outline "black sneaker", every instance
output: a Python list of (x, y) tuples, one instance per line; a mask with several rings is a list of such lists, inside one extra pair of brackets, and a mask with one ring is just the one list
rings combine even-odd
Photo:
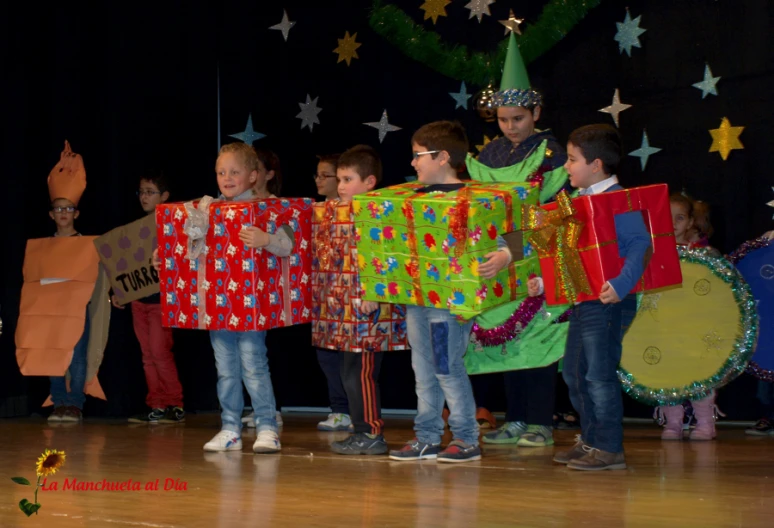
[(164, 413), (164, 414), (159, 420), (160, 423), (185, 423), (185, 411), (180, 407), (174, 406), (176, 407), (168, 407)]
[(745, 430), (745, 435), (760, 436), (767, 436), (774, 435), (774, 427), (769, 419), (759, 419), (754, 426)]
[(474, 461), (481, 459), (481, 451), (478, 445), (467, 444), (460, 440), (453, 440), (446, 449), (437, 454), (437, 462), (454, 463), (458, 463)]
[(390, 450), (389, 458), (393, 460), (406, 461), (426, 459), (436, 459), (440, 450), (439, 445), (435, 445), (419, 441), (416, 437), (408, 442), (399, 450)]
[(163, 418), (165, 414), (165, 409), (157, 408), (153, 409), (148, 413), (136, 415), (128, 419), (129, 423), (158, 423)]
[(345, 455), (378, 455), (388, 453), (388, 447), (383, 435), (373, 435), (365, 433), (355, 433), (343, 441), (335, 442), (331, 444), (331, 448), (334, 453)]

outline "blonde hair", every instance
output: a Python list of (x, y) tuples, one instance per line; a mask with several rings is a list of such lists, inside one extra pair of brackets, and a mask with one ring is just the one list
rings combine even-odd
[(235, 142), (221, 146), (218, 157), (228, 153), (232, 154), (238, 157), (239, 161), (247, 168), (249, 172), (258, 171), (260, 167), (259, 165), (260, 161), (258, 156), (255, 150), (252, 146), (242, 142)]

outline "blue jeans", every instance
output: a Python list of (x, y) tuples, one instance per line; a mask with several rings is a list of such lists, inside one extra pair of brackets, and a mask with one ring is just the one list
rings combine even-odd
[(461, 325), (449, 311), (430, 307), (407, 306), (406, 316), (408, 341), (411, 347), (412, 366), (415, 374), (418, 411), (414, 429), (419, 440), (426, 443), (439, 444), (444, 430), (442, 415), (444, 401), (448, 402), (450, 413), (448, 423), (455, 439), (459, 439), (468, 444), (478, 445), (479, 428), (475, 417), (476, 407), (471, 385), (463, 360), (473, 322), (473, 320)]
[(85, 401), (84, 386), (85, 386), (87, 371), (87, 354), (89, 338), (90, 324), (88, 308), (86, 314), (84, 330), (82, 335), (74, 347), (72, 359), (68, 369), (70, 374), (70, 392), (67, 392), (65, 376), (50, 377), (50, 387), (52, 400), (55, 407), (66, 406), (74, 406), (82, 411)]
[(623, 452), (623, 406), (621, 385), (617, 376), (617, 368), (620, 361), (622, 349), (623, 325), (630, 321), (636, 308), (636, 297), (630, 294), (619, 303), (605, 305), (598, 301), (587, 301), (574, 306), (570, 319), (563, 369), (563, 377), (568, 386), (570, 399), (581, 420), (582, 436), (586, 444), (606, 452), (617, 453)]
[(265, 340), (266, 332), (235, 332), (219, 330), (209, 332), (215, 357), (218, 376), (217, 385), (217, 392), (221, 408), (222, 429), (240, 434), (242, 426), (241, 417), (244, 406), (242, 387), (243, 382), (251, 399), (257, 431), (270, 430), (277, 432), (275, 400), (269, 370)]

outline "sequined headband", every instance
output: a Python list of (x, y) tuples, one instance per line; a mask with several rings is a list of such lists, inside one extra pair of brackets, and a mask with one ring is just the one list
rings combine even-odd
[(496, 92), (493, 98), (494, 107), (509, 106), (517, 106), (529, 108), (533, 108), (537, 106), (542, 106), (542, 95), (538, 92), (534, 90), (509, 89)]

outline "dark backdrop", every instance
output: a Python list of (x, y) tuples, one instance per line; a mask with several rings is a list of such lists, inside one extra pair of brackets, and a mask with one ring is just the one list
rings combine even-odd
[[(213, 170), (218, 144), (243, 129), (250, 112), (256, 130), (268, 135), (254, 144), (275, 150), (283, 163), (285, 195), (314, 195), (315, 155), (342, 150), (359, 142), (374, 145), (383, 156), (386, 183), (398, 183), (410, 174), (410, 134), (424, 123), (439, 119), (459, 119), (467, 128), (472, 146), (497, 133), (495, 124), (484, 123), (473, 110), (456, 109), (448, 92), (457, 92), (460, 84), (409, 58), (369, 28), (370, 1), (235, 1), (213, 2), (169, 1), (126, 4), (71, 2), (46, 8), (32, 2), (7, 8), (0, 22), (3, 83), (2, 141), (6, 169), (2, 177), (0, 303), (5, 329), (0, 341), (0, 417), (36, 412), (47, 393), (47, 380), (20, 376), (15, 360), (13, 341), (26, 239), (51, 235), (46, 178), (67, 138), (84, 158), (89, 178), (77, 226), (84, 234), (99, 234), (137, 218), (141, 213), (135, 194), (139, 169), (160, 166), (172, 176), (174, 201), (217, 192)], [(623, 102), (635, 105), (619, 116), (627, 153), (639, 147), (644, 127), (652, 145), (664, 149), (651, 157), (643, 173), (638, 158), (626, 157), (620, 176), (626, 186), (663, 182), (709, 202), (713, 206), (714, 244), (725, 252), (771, 228), (772, 148), (772, 3), (765, 0), (633, 0), (627, 3), (603, 0), (562, 41), (528, 66), (533, 85), (545, 93), (546, 107), (539, 125), (552, 128), (561, 142), (578, 125), (612, 120), (597, 110), (610, 104), (614, 88), (620, 88)], [(114, 311), (109, 342), (100, 376), (109, 401), (88, 400), (87, 415), (122, 415), (142, 409), (145, 391), (140, 355), (128, 311)], [(271, 367), (281, 405), (325, 406), (326, 387), (311, 347), (308, 326), (269, 332)], [(468, 18), (467, 0), (453, 0), (436, 26), (422, 19), (419, 0), (393, 2), (444, 40), (490, 51), (502, 39), (503, 29), (498, 23), (512, 7), (526, 19), (524, 29), (537, 20), (547, 1), (521, 2), (496, 1), (481, 24)], [(189, 409), (217, 409), (214, 360), (205, 332), (175, 332), (175, 351)], [(414, 408), (413, 377), (407, 352), (386, 357), (382, 377), (384, 408)], [(735, 418), (755, 418), (753, 380), (745, 375), (720, 393), (721, 405)], [(727, 161), (710, 152), (710, 129), (717, 128), (723, 116), (745, 129), (740, 138), (746, 149), (733, 151)], [(613, 37), (627, 5), (646, 30), (630, 57), (620, 53)], [(307, 93), (319, 99), (321, 123), (310, 133), (295, 116)], [(347, 30), (362, 44), (349, 67), (332, 52)], [(706, 60), (720, 80), (719, 95), (704, 98), (692, 84), (701, 80)], [(401, 131), (391, 132), (380, 145), (376, 131), (361, 124), (379, 119), (383, 108)], [(283, 7), (296, 23), (287, 41), (268, 27), (281, 21)], [(628, 401), (628, 415), (646, 415), (648, 409)], [(469, 93), (483, 88), (468, 82)]]

